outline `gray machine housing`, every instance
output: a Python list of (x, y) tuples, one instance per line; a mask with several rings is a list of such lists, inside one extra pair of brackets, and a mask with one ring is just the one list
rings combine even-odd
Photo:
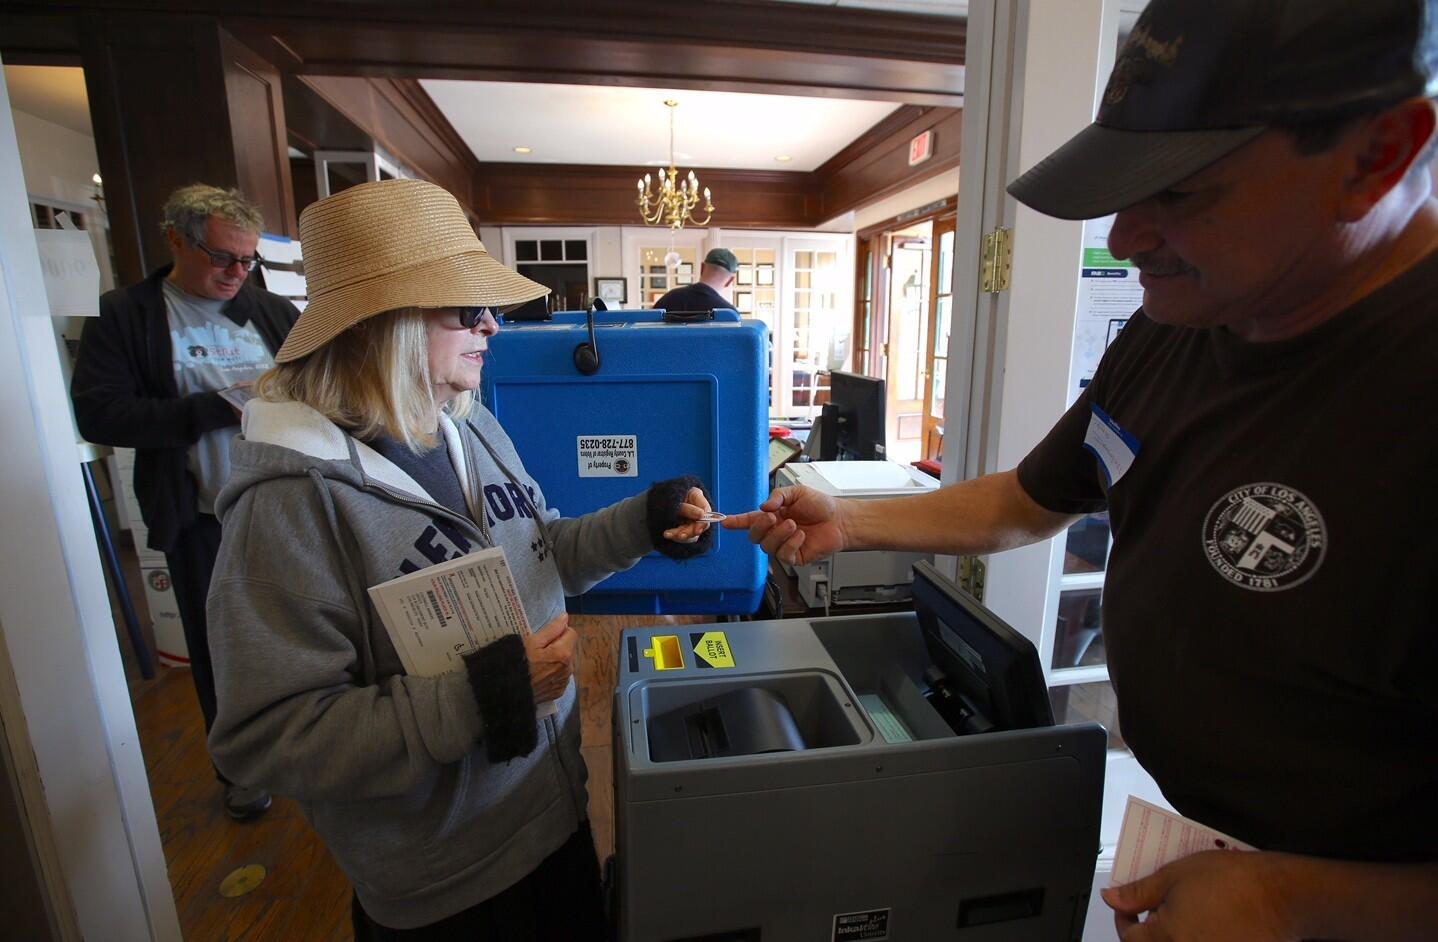
[[(957, 735), (924, 697), (929, 659), (917, 617), (913, 612), (625, 630), (613, 716), (618, 921), (620, 942), (827, 942), (848, 939), (1078, 942), (1081, 937), (1098, 850), (1107, 733), (1097, 723)], [(755, 754), (672, 759), (657, 761), (651, 753), (650, 720), (753, 687), (782, 699), (806, 748)], [(723, 631), (733, 667), (709, 667), (694, 653), (702, 635)], [(666, 636), (679, 636), (682, 668), (655, 657)], [(766, 721), (760, 738), (789, 735)], [(912, 741), (893, 741), (895, 719)]]

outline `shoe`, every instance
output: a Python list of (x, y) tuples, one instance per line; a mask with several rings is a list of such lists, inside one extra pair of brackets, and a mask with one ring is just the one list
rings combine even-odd
[(231, 784), (225, 786), (223, 806), (229, 816), (238, 821), (250, 820), (264, 813), (272, 803), (271, 795), (267, 791)]

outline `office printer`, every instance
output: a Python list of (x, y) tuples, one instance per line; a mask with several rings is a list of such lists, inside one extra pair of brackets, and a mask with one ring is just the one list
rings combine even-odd
[(1099, 725), (1055, 726), (1035, 647), (928, 565), (918, 564), (913, 583), (914, 612), (626, 630), (621, 636), (613, 721), (616, 834), (615, 896), (620, 942), (776, 942), (832, 940), (1075, 942), (1081, 938), (1099, 846), (1106, 735)]
[[(795, 566), (784, 564), (785, 569), (796, 577), (800, 594), (809, 608), (841, 607), (847, 604), (902, 602), (908, 600), (912, 566), (920, 560), (932, 560), (932, 555), (895, 551), (850, 551), (836, 554), (829, 559), (812, 564)], [(911, 467), (886, 461), (824, 461), (786, 464), (775, 473), (776, 487), (803, 484), (834, 497), (869, 499), (904, 496), (937, 489), (939, 485), (935, 479)]]

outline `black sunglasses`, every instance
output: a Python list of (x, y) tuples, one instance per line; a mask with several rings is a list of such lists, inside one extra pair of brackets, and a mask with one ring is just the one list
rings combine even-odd
[(457, 310), (461, 327), (467, 330), (473, 330), (481, 321), (486, 313), (490, 313), (492, 309), (487, 307), (458, 307)]
[(262, 263), (263, 259), (258, 253), (252, 256), (237, 256), (231, 253), (212, 250), (200, 241), (195, 241), (194, 245), (209, 256), (210, 264), (214, 267), (220, 269), (227, 269), (238, 262), (246, 272), (251, 272)]

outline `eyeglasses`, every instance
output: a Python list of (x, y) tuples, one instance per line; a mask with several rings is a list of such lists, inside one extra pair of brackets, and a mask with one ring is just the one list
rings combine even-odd
[(460, 326), (464, 329), (471, 330), (478, 326), (486, 314), (492, 313), (489, 307), (461, 307), (456, 309), (458, 314)]
[(237, 256), (231, 253), (212, 250), (202, 242), (196, 241), (193, 245), (209, 256), (210, 263), (214, 268), (227, 269), (237, 263), (241, 265), (246, 272), (251, 272), (260, 265), (263, 259), (258, 253), (252, 256)]

